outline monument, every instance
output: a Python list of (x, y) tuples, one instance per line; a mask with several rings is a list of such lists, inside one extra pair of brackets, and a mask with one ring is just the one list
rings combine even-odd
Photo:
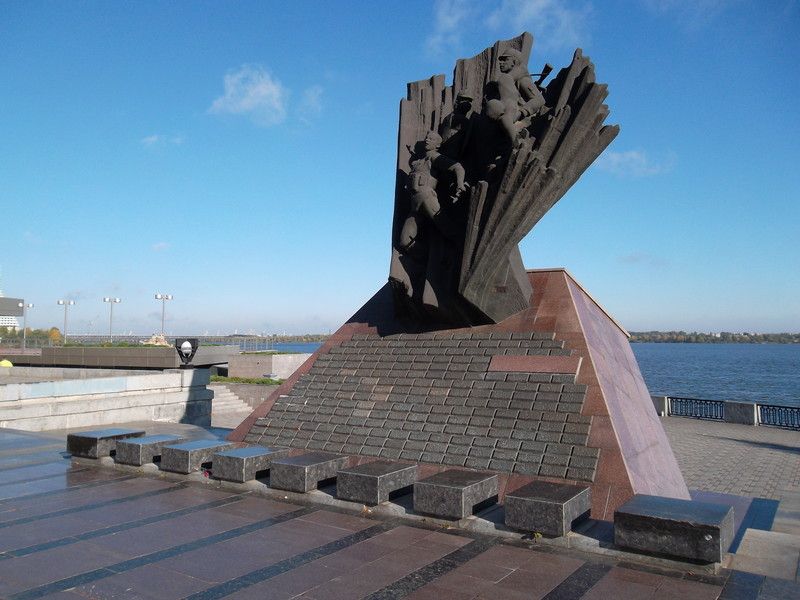
[(533, 75), (527, 68), (534, 38), (528, 32), (456, 63), (452, 86), (440, 75), (410, 84), (401, 105), (389, 281), (229, 436), (230, 440), (351, 455), (358, 464), (378, 459), (414, 462), (421, 478), (454, 468), (496, 473), (500, 497), (535, 481), (591, 487), (591, 516), (611, 520), (615, 509), (637, 493), (688, 499), (689, 494), (647, 391), (624, 330), (565, 269), (525, 270), (517, 244), (564, 194), (618, 133), (618, 126), (605, 125), (607, 87), (595, 81), (594, 65), (577, 49), (571, 63), (548, 81), (553, 69), (549, 64)]

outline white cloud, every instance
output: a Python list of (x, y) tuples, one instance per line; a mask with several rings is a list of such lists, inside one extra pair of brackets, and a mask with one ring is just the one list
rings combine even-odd
[(170, 243), (163, 241), (159, 241), (161, 242), (157, 242), (152, 245), (152, 250), (158, 252), (166, 250), (170, 247)]
[(226, 74), (224, 78), (224, 94), (213, 101), (208, 111), (213, 114), (230, 114), (247, 116), (256, 124), (262, 126), (269, 126), (281, 123), (286, 119), (289, 91), (283, 84), (262, 67), (258, 65), (244, 65), (237, 70)]
[(319, 117), (322, 111), (322, 97), (324, 90), (322, 86), (318, 85), (313, 85), (303, 91), (301, 103), (298, 108), (298, 113), (302, 121), (307, 122), (314, 118)]
[(646, 8), (655, 13), (665, 15), (672, 15), (687, 28), (696, 28), (709, 22), (732, 6), (741, 2), (741, 0), (693, 0), (689, 3), (685, 0), (642, 0)]
[(454, 47), (459, 44), (462, 25), (473, 10), (470, 0), (437, 0), (434, 4), (434, 31), (427, 37), (426, 44), (429, 51), (434, 54), (440, 53), (447, 47)]
[(170, 136), (159, 134), (153, 134), (145, 137), (140, 140), (141, 144), (146, 147), (152, 147), (157, 145), (168, 144), (181, 145), (184, 140), (183, 136), (178, 135), (174, 136)]
[(574, 47), (585, 45), (589, 38), (588, 29), (588, 18), (592, 10), (587, 3), (580, 7), (570, 7), (567, 2), (560, 0), (502, 0), (501, 5), (488, 16), (487, 23), (493, 29), (508, 30), (509, 33), (528, 30), (533, 33), (538, 44), (547, 48)]
[(620, 176), (638, 178), (659, 175), (671, 171), (675, 165), (676, 159), (675, 154), (669, 153), (662, 161), (653, 161), (643, 150), (632, 150), (619, 152), (607, 150), (595, 162), (599, 169)]

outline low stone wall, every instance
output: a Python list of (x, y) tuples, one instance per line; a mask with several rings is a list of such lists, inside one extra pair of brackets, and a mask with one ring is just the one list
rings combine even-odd
[[(14, 364), (33, 366), (56, 367), (83, 367), (143, 369), (174, 369), (180, 367), (181, 361), (174, 347), (113, 347), (67, 346), (65, 347), (43, 347), (39, 355), (20, 355), (15, 357)], [(238, 353), (238, 346), (200, 346), (192, 360), (192, 365), (198, 367), (207, 367), (214, 364), (223, 364)]]
[(307, 353), (291, 354), (249, 354), (245, 353), (231, 357), (228, 362), (228, 376), (233, 377), (258, 378), (271, 376), (278, 379), (287, 379), (312, 355)]
[[(93, 377), (76, 372), (72, 378), (62, 374), (58, 380), (27, 383), (11, 383), (0, 385), (0, 426), (29, 431), (39, 431), (104, 425), (141, 420), (188, 423), (204, 426), (210, 425), (213, 392), (206, 387), (211, 378), (208, 369), (187, 369), (145, 374), (121, 374), (117, 371), (106, 373), (100, 370), (91, 370)], [(15, 377), (15, 367), (8, 370), (11, 377)]]
[(274, 385), (240, 384), (232, 383), (224, 383), (225, 387), (230, 391), (236, 395), (239, 399), (248, 404), (251, 408), (255, 408), (265, 401), (278, 386)]

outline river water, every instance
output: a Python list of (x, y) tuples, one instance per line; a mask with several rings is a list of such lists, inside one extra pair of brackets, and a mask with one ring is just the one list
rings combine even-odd
[(800, 344), (710, 344), (688, 343), (633, 343), (632, 347), (647, 385), (651, 394), (722, 400), (736, 400), (795, 406), (800, 406)]

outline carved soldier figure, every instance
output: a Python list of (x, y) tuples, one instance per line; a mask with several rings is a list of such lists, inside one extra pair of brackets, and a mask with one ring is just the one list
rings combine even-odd
[(439, 152), (442, 140), (438, 133), (431, 131), (426, 136), (424, 142), (425, 155), (421, 158), (412, 161), (409, 179), (409, 186), (411, 193), (411, 211), (403, 226), (400, 238), (400, 249), (410, 250), (419, 234), (420, 224), (419, 219), (423, 217), (430, 219), (445, 238), (451, 239), (457, 234), (451, 222), (442, 213), (442, 209), (437, 192), (438, 179), (446, 173), (452, 174), (454, 191), (450, 198), (454, 203), (467, 188), (464, 169), (461, 164)]
[(499, 57), (498, 62), (500, 73), (494, 83), (492, 95), (499, 96), (495, 98), (488, 98), (485, 109), (485, 114), (490, 118), (498, 121), (512, 142), (516, 140), (520, 130), (530, 123), (529, 117), (535, 116), (546, 103), (541, 92), (534, 83), (523, 61), (521, 53), (513, 48), (509, 48)]
[(444, 118), (440, 126), (442, 138), (441, 153), (460, 161), (469, 141), (471, 124), (473, 98), (465, 92), (459, 92), (456, 97), (453, 112)]

